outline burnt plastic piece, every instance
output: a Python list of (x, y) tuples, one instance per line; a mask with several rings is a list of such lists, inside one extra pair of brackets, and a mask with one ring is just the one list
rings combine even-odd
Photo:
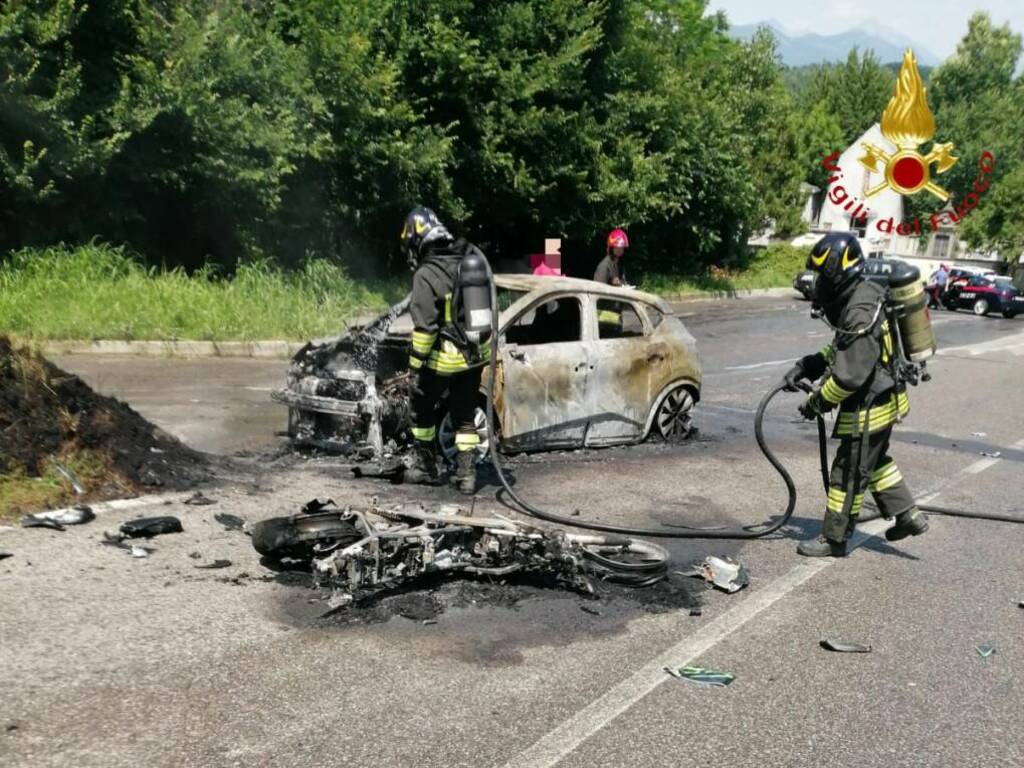
[(306, 514), (310, 514), (318, 512), (328, 507), (334, 507), (336, 505), (333, 499), (322, 500), (318, 498), (314, 498), (308, 502), (302, 507), (301, 512)]
[(232, 561), (225, 559), (217, 559), (208, 564), (193, 566), (197, 569), (219, 569), (229, 567), (232, 565)]
[(184, 504), (195, 506), (204, 506), (216, 504), (216, 500), (210, 498), (204, 495), (201, 491), (197, 491), (190, 497), (184, 501)]
[(155, 517), (141, 518), (126, 522), (120, 526), (120, 533), (127, 538), (137, 538), (142, 537), (149, 538), (159, 535), (184, 532), (179, 518), (172, 516), (157, 516)]
[(872, 649), (870, 645), (866, 645), (858, 643), (853, 643), (824, 639), (819, 642), (821, 647), (827, 650), (840, 653), (870, 653)]
[(31, 528), (36, 527), (43, 528), (47, 528), (59, 531), (65, 531), (65, 526), (54, 520), (36, 517), (32, 515), (27, 515), (21, 519), (21, 526), (24, 528)]
[(218, 513), (214, 515), (215, 521), (221, 524), (229, 531), (243, 530), (245, 522), (241, 517), (227, 513)]
[(13, 553), (4, 551), (0, 551), (0, 560), (3, 560), (10, 557), (13, 557)]

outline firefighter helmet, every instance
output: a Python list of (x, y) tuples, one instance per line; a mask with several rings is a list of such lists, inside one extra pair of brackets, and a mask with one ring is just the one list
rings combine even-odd
[(814, 282), (814, 303), (823, 308), (831, 304), (845, 292), (848, 287), (861, 277), (864, 269), (864, 257), (856, 236), (850, 232), (834, 232), (826, 235), (813, 246), (805, 267), (816, 275)]
[(450, 243), (454, 238), (432, 210), (423, 206), (417, 206), (411, 210), (406, 217), (401, 235), (402, 243), (411, 268), (415, 269), (423, 257), (425, 249), (428, 245)]
[(617, 228), (610, 232), (607, 238), (607, 246), (608, 250), (615, 248), (628, 248), (629, 246), (628, 238), (624, 230)]

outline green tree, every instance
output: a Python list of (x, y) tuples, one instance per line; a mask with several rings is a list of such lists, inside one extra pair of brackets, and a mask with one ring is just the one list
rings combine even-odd
[(873, 51), (859, 52), (854, 49), (849, 52), (846, 63), (835, 65), (824, 64), (814, 69), (809, 82), (801, 96), (803, 108), (808, 109), (823, 101), (842, 129), (845, 149), (874, 123), (880, 121), (881, 115), (893, 93), (894, 73), (880, 63)]

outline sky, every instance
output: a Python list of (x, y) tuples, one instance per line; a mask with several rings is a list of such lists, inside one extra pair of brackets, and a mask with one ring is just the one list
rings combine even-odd
[(1024, 0), (874, 0), (819, 0), (813, 3), (799, 0), (709, 0), (709, 11), (724, 10), (732, 24), (748, 24), (771, 20), (780, 21), (784, 31), (797, 34), (811, 32), (830, 34), (861, 26), (882, 27), (889, 32), (904, 36), (928, 49), (942, 59), (954, 53), (958, 42), (966, 32), (968, 19), (977, 10), (987, 11), (996, 25), (1008, 22), (1014, 31), (1024, 34)]

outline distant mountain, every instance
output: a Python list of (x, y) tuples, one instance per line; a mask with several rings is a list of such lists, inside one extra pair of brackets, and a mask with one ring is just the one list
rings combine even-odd
[(904, 36), (890, 30), (857, 28), (830, 35), (808, 34), (788, 34), (778, 22), (767, 21), (760, 24), (735, 25), (730, 28), (729, 34), (736, 39), (750, 40), (759, 26), (767, 26), (771, 28), (778, 42), (778, 51), (784, 64), (793, 67), (829, 62), (845, 61), (850, 50), (855, 47), (862, 51), (872, 49), (881, 63), (901, 62), (905, 48), (912, 47), (920, 65), (930, 67), (940, 63), (940, 59), (927, 49)]

